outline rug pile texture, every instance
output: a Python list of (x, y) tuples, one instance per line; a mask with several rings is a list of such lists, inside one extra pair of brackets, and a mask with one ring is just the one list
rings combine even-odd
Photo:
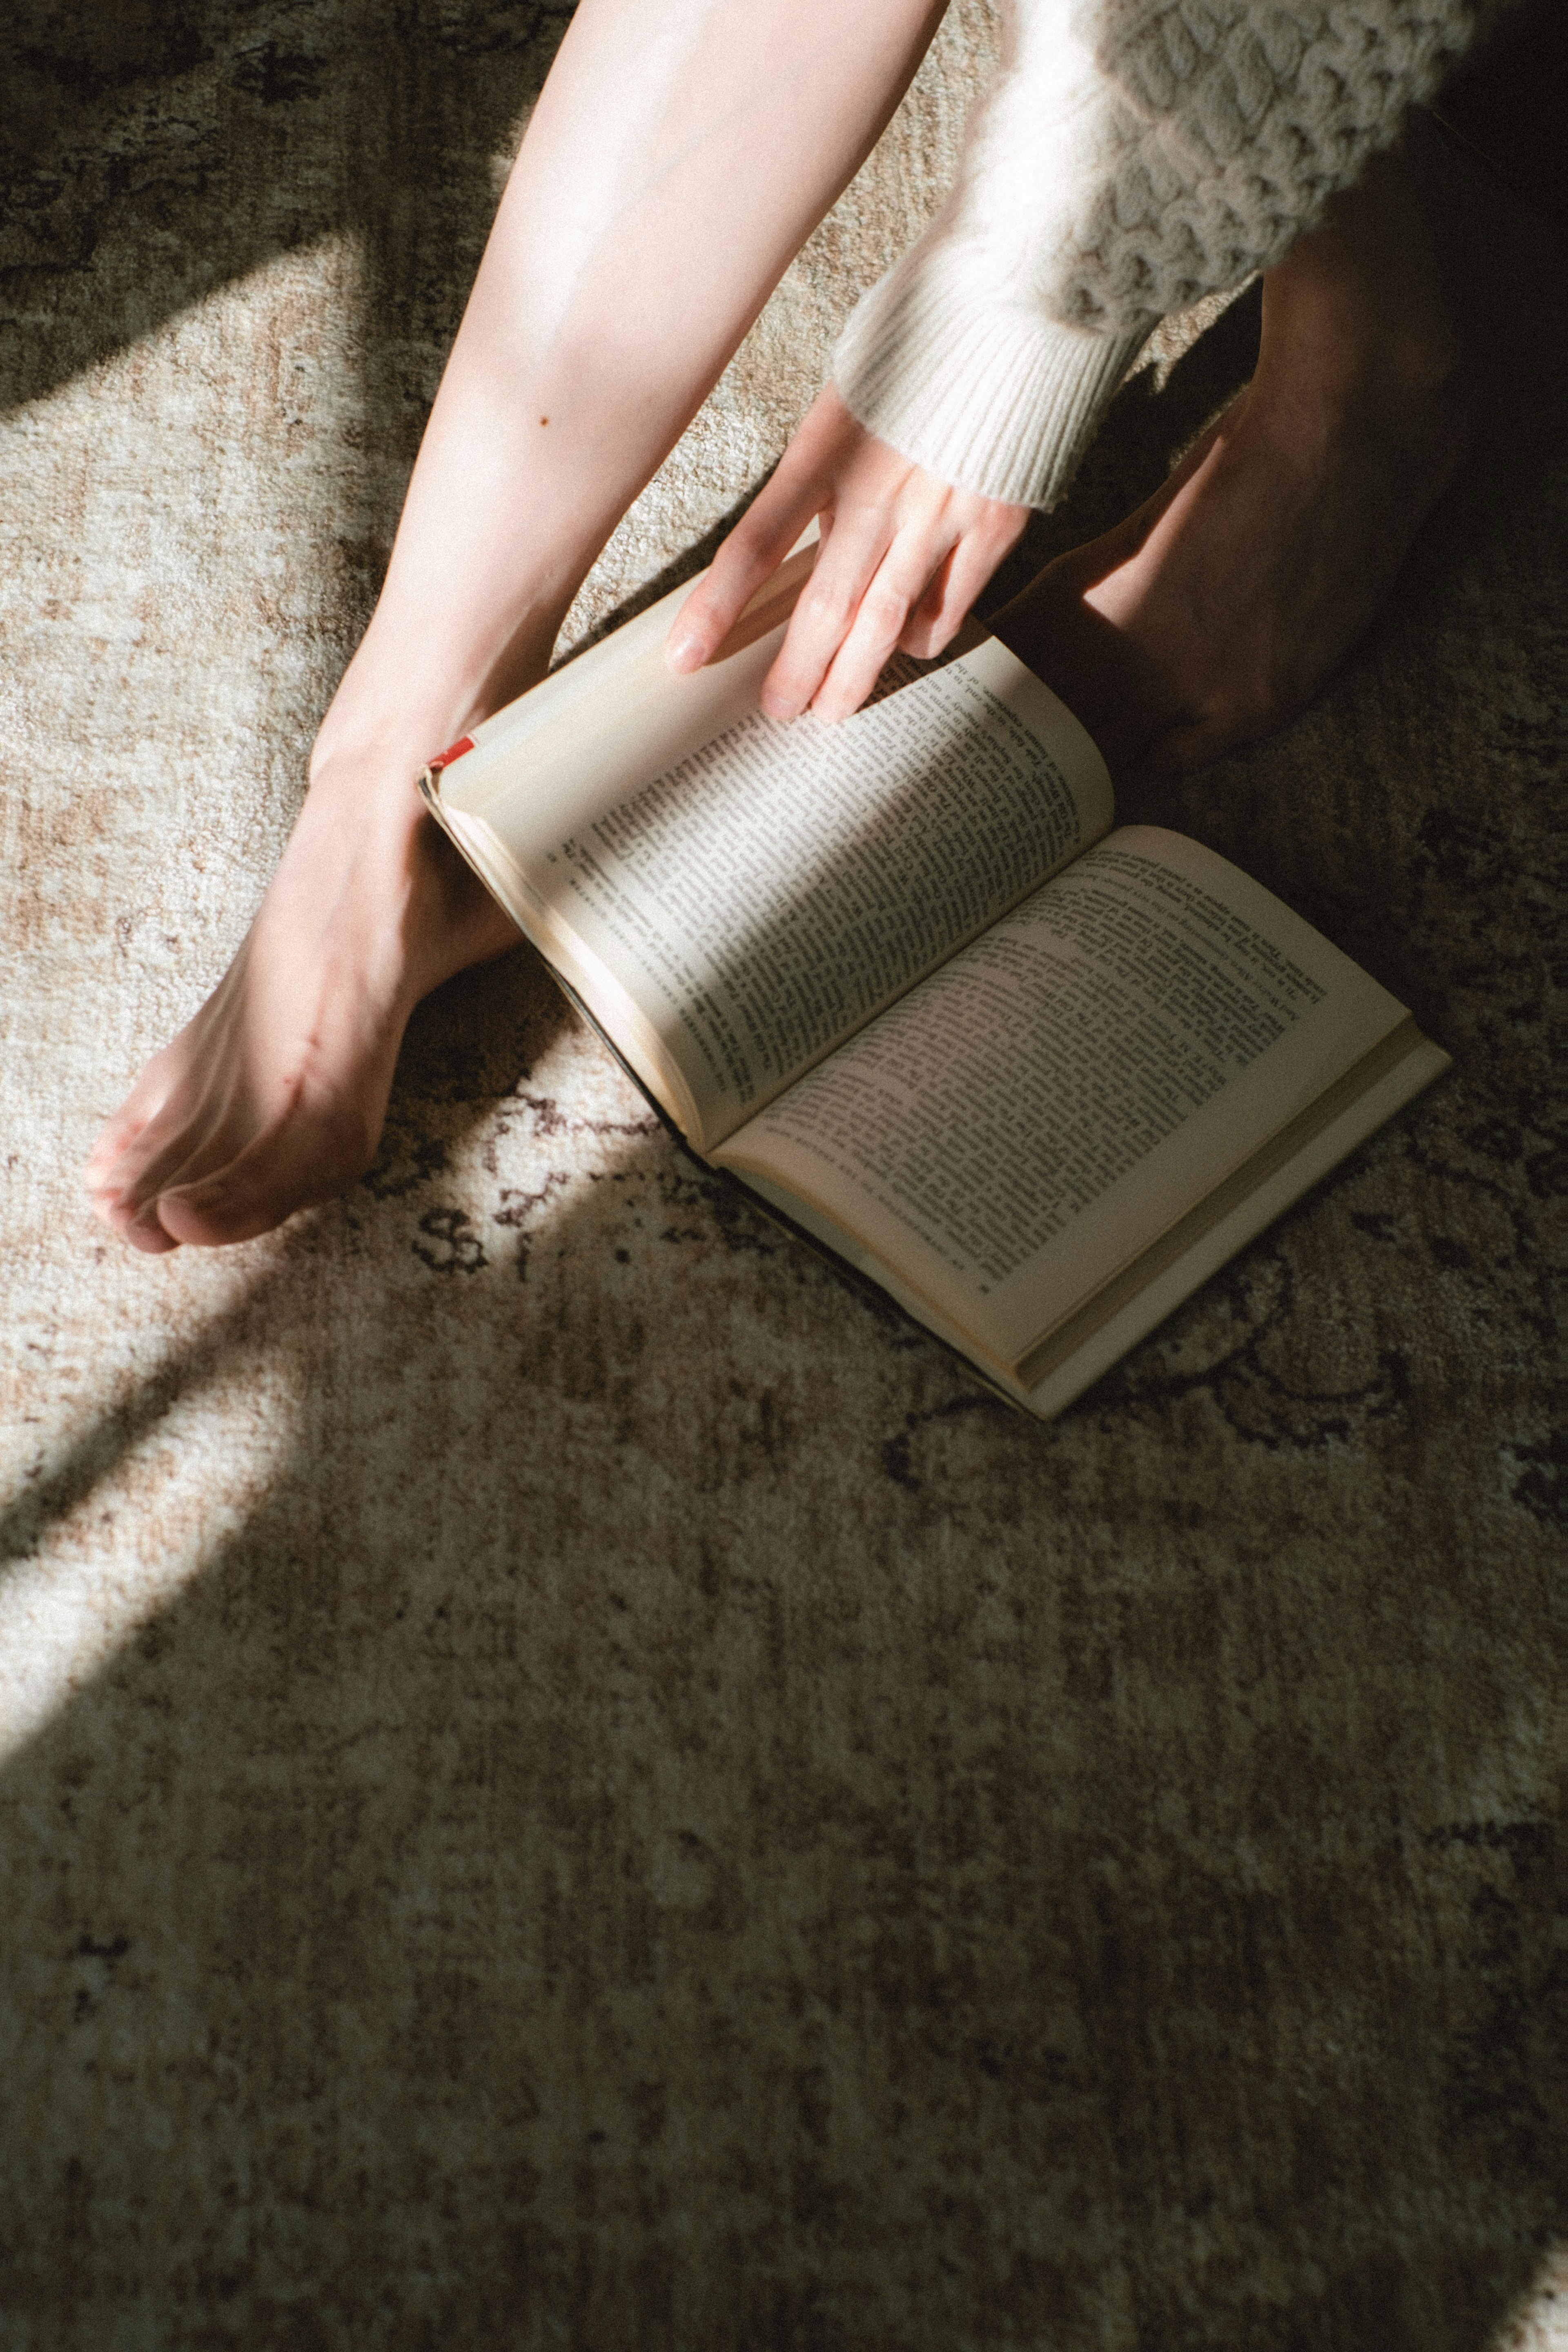
[[(239, 940), (298, 806), (311, 731), (373, 603), (414, 451), (510, 158), (567, 17), (531, 0), (169, 0), (89, 11), (22, 0), (10, 23), (0, 282), (5, 1370), (0, 1588), (0, 2341), (8, 2352), (1492, 2352), (1568, 2343), (1552, 2200), (1549, 1576), (1563, 1544), (1552, 1244), (1563, 1160), (1548, 1053), (1565, 880), (1550, 817), (1568, 698), (1568, 477), (1562, 273), (1529, 213), (1431, 139), (1424, 161), (1466, 311), (1500, 362), (1478, 454), (1422, 537), (1383, 624), (1316, 706), (1276, 740), (1124, 803), (1232, 855), (1375, 972), (1455, 1055), (1456, 1069), (1051, 1427), (1023, 1420), (681, 1157), (527, 950), (447, 987), (416, 1017), (377, 1165), (349, 1197), (234, 1253), (135, 1258), (86, 1216), (76, 1170), (140, 1064), (201, 1002)], [(615, 537), (572, 614), (564, 651), (691, 572), (784, 446), (848, 306), (940, 199), (995, 26), (964, 0), (874, 160), (797, 262), (685, 442)], [(1249, 371), (1257, 293), (1163, 330), (1033, 562), (1127, 512)]]

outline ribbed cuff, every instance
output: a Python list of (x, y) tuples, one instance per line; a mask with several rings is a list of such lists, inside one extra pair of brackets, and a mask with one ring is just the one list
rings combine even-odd
[(1152, 323), (1106, 335), (1058, 323), (1013, 295), (979, 292), (961, 246), (938, 257), (915, 251), (867, 294), (852, 314), (834, 354), (832, 375), (846, 404), (863, 426), (948, 482), (996, 499), (1049, 509), (1064, 495), (1101, 416), (1152, 330)]

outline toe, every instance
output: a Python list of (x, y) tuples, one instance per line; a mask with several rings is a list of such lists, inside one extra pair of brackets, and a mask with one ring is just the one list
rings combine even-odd
[(118, 1162), (137, 1146), (167, 1104), (171, 1084), (170, 1060), (174, 1048), (167, 1048), (146, 1065), (123, 1101), (101, 1129), (82, 1172), (92, 1189), (101, 1189), (114, 1172)]
[(258, 1139), (222, 1168), (195, 1171), (161, 1192), (156, 1209), (162, 1227), (179, 1240), (198, 1246), (222, 1246), (253, 1239), (276, 1228), (297, 1212), (338, 1197), (355, 1182), (372, 1159), (378, 1136), (362, 1118), (338, 1112), (284, 1123)]
[(179, 1247), (179, 1241), (165, 1229), (160, 1220), (156, 1202), (152, 1202), (122, 1220), (111, 1218), (123, 1240), (139, 1252), (145, 1255), (165, 1255)]
[(173, 1189), (217, 1172), (234, 1155), (237, 1144), (221, 1107), (191, 1106), (176, 1099), (165, 1103), (142, 1121), (107, 1171), (99, 1176), (93, 1188), (117, 1223), (154, 1214), (154, 1203)]
[(272, 1192), (255, 1185), (236, 1184), (219, 1176), (163, 1192), (157, 1204), (160, 1224), (179, 1242), (200, 1247), (221, 1247), (258, 1237), (285, 1221), (300, 1203), (294, 1200), (280, 1202)]
[(129, 1103), (103, 1128), (82, 1170), (83, 1179), (90, 1191), (102, 1191), (110, 1185), (120, 1162), (135, 1146), (153, 1115), (152, 1108), (132, 1109)]

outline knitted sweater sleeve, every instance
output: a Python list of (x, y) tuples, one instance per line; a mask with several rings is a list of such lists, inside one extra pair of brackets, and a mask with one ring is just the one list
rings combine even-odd
[(834, 354), (833, 375), (848, 407), (865, 426), (944, 478), (991, 497), (1048, 508), (1059, 499), (1117, 386), (1158, 319), (1270, 267), (1397, 132), (1407, 106), (1429, 94), (1468, 44), (1489, 0), (1005, 0), (1004, 62), (998, 79), (971, 124), (957, 184), (933, 226), (857, 306)]

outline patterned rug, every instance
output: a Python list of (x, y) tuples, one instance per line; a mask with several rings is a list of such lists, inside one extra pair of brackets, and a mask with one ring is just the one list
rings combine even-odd
[[(1483, 446), (1424, 535), (1376, 636), (1297, 725), (1188, 782), (1125, 799), (1237, 858), (1407, 1001), (1457, 1068), (1052, 1427), (1035, 1426), (752, 1213), (674, 1149), (527, 951), (450, 985), (416, 1018), (377, 1166), (349, 1198), (234, 1253), (137, 1259), (87, 1218), (75, 1171), (139, 1065), (201, 1001), (239, 939), (297, 808), (310, 733), (373, 601), (411, 460), (500, 183), (567, 14), (527, 0), (135, 0), (97, 12), (21, 0), (8, 28), (3, 344), (5, 1393), (0, 1675), (0, 2339), (9, 2352), (679, 2347), (680, 2352), (1479, 2351), (1568, 2343), (1552, 2189), (1548, 1570), (1562, 1558), (1550, 1267), (1558, 1153), (1547, 1049), (1564, 885), (1552, 815), (1568, 690), (1563, 287), (1543, 229), (1472, 163), (1423, 142), (1462, 302), (1498, 365)], [(616, 535), (572, 616), (574, 644), (691, 571), (784, 446), (846, 309), (938, 199), (994, 27), (964, 0), (874, 161), (801, 257), (684, 444)], [(1164, 331), (1032, 561), (1125, 512), (1248, 372), (1257, 306), (1247, 296)]]

